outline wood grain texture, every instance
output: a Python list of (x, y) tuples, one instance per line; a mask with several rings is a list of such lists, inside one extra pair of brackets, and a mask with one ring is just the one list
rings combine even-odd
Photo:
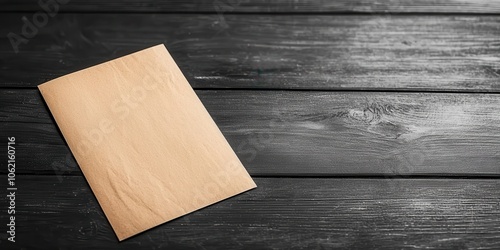
[[(109, 1), (87, 0), (72, 0), (68, 3), (61, 6), (60, 11), (83, 12), (207, 12), (212, 13), (241, 12), (245, 13), (254, 12), (262, 13), (271, 12), (277, 12), (340, 13), (434, 13), (500, 13), (500, 3), (496, 0), (491, 1), (485, 0), (380, 0), (375, 1), (361, 0), (335, 0), (331, 1), (309, 0), (294, 1), (290, 0), (277, 0), (273, 1), (261, 0), (200, 0), (190, 0), (186, 1), (178, 0), (159, 1), (151, 0), (117, 0)], [(40, 7), (35, 0), (2, 0), (2, 11), (38, 11)]]
[[(29, 19), (41, 9), (36, 0), (0, 0), (0, 135), (17, 137), (17, 237), (16, 248), (85, 249), (333, 249), (500, 249), (500, 179), (402, 179), (393, 177), (409, 174), (499, 176), (500, 148), (499, 114), (500, 96), (496, 94), (388, 93), (383, 91), (500, 92), (500, 15), (500, 6), (500, 2), (483, 0), (393, 0), (275, 1), (205, 0), (199, 1), (109, 0), (72, 0), (59, 8), (62, 13), (54, 17), (15, 53), (6, 35), (10, 32), (21, 33), (23, 15)], [(296, 178), (254, 178), (259, 188), (163, 225), (119, 244), (111, 228), (37, 91), (30, 88), (51, 79), (159, 43), (165, 43), (187, 77), (248, 170), (254, 176), (292, 176)], [(343, 90), (338, 92), (285, 91), (209, 90), (214, 89), (260, 89)], [(381, 175), (386, 178), (324, 178), (331, 175)], [(9, 249), (4, 236), (1, 232), (0, 249)], [(342, 92), (345, 90), (374, 90), (383, 92)], [(7, 213), (0, 213), (0, 221), (7, 221)], [(0, 167), (0, 178), (6, 178), (5, 169)], [(0, 181), (0, 189), (5, 190), (7, 182)], [(7, 207), (6, 200), (1, 198), (0, 207)], [(304, 178), (309, 175), (323, 178)]]
[(297, 15), (224, 15), (222, 20), (220, 15), (156, 14), (121, 14), (117, 15), (97, 14), (58, 14), (27, 43), (19, 45), (19, 53), (15, 53), (6, 35), (10, 32), (20, 33), (23, 24), (21, 18), (24, 14), (1, 14), (0, 21), (9, 25), (0, 26), (0, 33), (4, 34), (0, 40), (0, 87), (31, 87), (67, 73), (106, 61), (155, 44), (165, 43), (194, 88), (238, 88), (364, 90), (463, 91), (500, 92), (500, 42), (500, 16), (492, 16), (338, 15), (331, 16)]
[[(500, 96), (496, 94), (397, 93), (365, 92), (269, 91), (219, 90), (198, 90), (198, 95), (241, 160), (252, 175), (266, 175), (293, 176), (314, 175), (322, 176), (367, 174), (384, 175), (402, 175), (423, 174), (500, 175), (500, 115)], [(41, 99), (39, 91), (18, 89), (8, 90), (0, 90), (0, 126), (7, 136), (16, 136), (19, 148), (17, 152), (21, 167), (17, 171), (27, 173), (48, 173), (79, 174), (78, 169)]]
[[(433, 249), (500, 249), (500, 180), (483, 180), (399, 179), (273, 178), (254, 178), (259, 188), (155, 228), (119, 244), (83, 177), (29, 176), (21, 176), (19, 180), (17, 219), (18, 247), (30, 249), (42, 246), (48, 248), (95, 249), (154, 249), (158, 248), (179, 249), (232, 249), (236, 248), (275, 249), (305, 248), (310, 249), (352, 248), (361, 249), (408, 249), (412, 248)], [(0, 220), (5, 221), (6, 213), (0, 213)], [(0, 182), (1, 188), (5, 188), (6, 183)], [(5, 206), (5, 198), (0, 205)]]

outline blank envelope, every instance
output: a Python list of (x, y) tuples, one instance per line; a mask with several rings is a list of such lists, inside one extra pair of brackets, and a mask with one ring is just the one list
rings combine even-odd
[(256, 187), (254, 183), (164, 46), (160, 45), (61, 77), (38, 86), (57, 124), (119, 240), (125, 239), (143, 231), (206, 206)]

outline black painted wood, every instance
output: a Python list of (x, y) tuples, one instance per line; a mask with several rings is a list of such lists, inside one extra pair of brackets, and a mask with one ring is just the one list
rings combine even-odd
[(223, 23), (218, 15), (120, 14), (60, 14), (53, 18), (26, 44), (19, 45), (19, 52), (15, 53), (6, 35), (10, 32), (21, 33), (23, 15), (31, 18), (31, 14), (1, 14), (0, 23), (10, 23), (0, 27), (0, 87), (33, 87), (53, 78), (160, 43), (165, 43), (194, 88), (318, 89), (339, 90), (455, 91), (499, 92), (500, 88), (500, 46), (498, 42), (500, 22), (500, 16), (429, 16), (409, 15), (397, 16), (375, 15), (224, 15)]
[[(500, 94), (403, 93), (365, 92), (338, 92), (214, 90), (198, 90), (198, 95), (244, 164), (252, 175), (293, 176), (313, 175), (319, 176), (354, 175), (411, 175), (418, 174), (447, 175), (451, 174), (466, 175), (500, 175)], [(26, 173), (49, 173), (80, 174), (79, 170), (70, 155), (65, 143), (42, 100), (38, 90), (4, 89), (0, 93), (5, 98), (0, 101), (0, 128), (8, 135), (18, 137), (18, 153), (21, 167), (18, 171)]]
[[(500, 13), (500, 5), (497, 1), (479, 0), (381, 0), (374, 1), (364, 0), (334, 0), (330, 1), (310, 0), (295, 1), (289, 0), (276, 0), (272, 1), (264, 0), (193, 0), (120, 0), (101, 1), (97, 0), (58, 0), (62, 3), (69, 2), (60, 6), (60, 11), (83, 12), (177, 12), (198, 12), (221, 13), (233, 12), (254, 13), (284, 12), (331, 13), (426, 13)], [(2, 11), (37, 11), (41, 8), (36, 0), (1, 0)]]
[[(83, 177), (31, 176), (20, 176), (17, 212), (17, 223), (18, 241), (16, 247), (30, 249), (41, 247), (55, 249), (201, 249), (242, 248), (267, 249), (312, 248), (319, 249), (346, 248), (367, 249), (407, 248), (440, 249), (465, 249), (469, 248), (496, 249), (500, 248), (500, 180), (426, 179), (373, 179), (255, 178), (258, 188), (155, 228), (121, 243), (117, 240)], [(0, 221), (6, 221), (6, 213), (0, 213)], [(5, 182), (0, 182), (0, 188), (5, 189)], [(6, 202), (2, 199), (2, 208)]]
[[(0, 137), (17, 136), (17, 149), (17, 245), (7, 244), (4, 233), (0, 233), (0, 249), (164, 249), (222, 249), (246, 248), (259, 249), (308, 248), (317, 249), (345, 248), (367, 249), (500, 249), (500, 167), (499, 95), (474, 92), (500, 92), (499, 15), (500, 6), (496, 1), (443, 0), (317, 1), (231, 1), (73, 0), (60, 6), (59, 12), (15, 53), (7, 37), (8, 32), (21, 33), (23, 16), (29, 19), (42, 9), (35, 0), (1, 0), (0, 9)], [(254, 190), (160, 226), (121, 243), (117, 240), (49, 114), (35, 86), (48, 80), (159, 43), (165, 43), (192, 85), (259, 186)], [(417, 173), (441, 177), (437, 179), (416, 178)], [(356, 178), (363, 175), (380, 176), (372, 179)], [(0, 213), (0, 221), (7, 221), (7, 213)], [(6, 190), (6, 182), (0, 180), (0, 189)], [(0, 199), (0, 206), (6, 208), (6, 199)], [(479, 178), (457, 180), (456, 176)], [(0, 178), (7, 179), (2, 166)]]

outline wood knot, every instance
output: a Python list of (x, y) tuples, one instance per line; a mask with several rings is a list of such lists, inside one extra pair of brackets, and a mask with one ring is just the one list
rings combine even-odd
[(349, 117), (352, 119), (363, 122), (372, 124), (378, 122), (380, 119), (380, 115), (378, 111), (370, 107), (368, 107), (362, 110), (360, 109), (353, 109), (349, 110)]

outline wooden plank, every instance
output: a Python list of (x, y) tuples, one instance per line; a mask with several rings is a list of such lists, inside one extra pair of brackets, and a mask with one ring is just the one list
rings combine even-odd
[[(500, 115), (500, 94), (402, 93), (378, 92), (267, 91), (230, 90), (198, 90), (198, 95), (241, 160), (252, 175), (280, 176), (295, 175), (307, 175), (328, 176), (360, 174), (379, 175), (404, 175), (421, 174), (444, 175), (452, 174), (465, 175), (500, 175)], [(0, 126), (3, 136), (16, 136), (19, 143), (18, 160), (21, 166), (18, 171), (28, 173), (53, 173), (56, 169), (65, 174), (80, 174), (79, 168), (72, 161), (67, 148), (37, 90), (17, 89), (9, 90), (1, 89), (0, 94)]]
[[(224, 249), (244, 248), (261, 249), (266, 248), (281, 249), (294, 248), (359, 248), (402, 249), (411, 248), (434, 249), (460, 249), (469, 248), (500, 249), (500, 180), (476, 179), (352, 179), (320, 178), (255, 178), (258, 188), (155, 228), (121, 243), (117, 240), (83, 177), (64, 177), (60, 180), (53, 176), (20, 176), (16, 201), (16, 245), (10, 244), (2, 238), (1, 245), (30, 249), (42, 246), (46, 248), (99, 249), (119, 249), (182, 248)], [(7, 213), (0, 213), (1, 221), (7, 221)], [(6, 207), (6, 200), (2, 199), (1, 207)], [(5, 188), (6, 182), (0, 182), (1, 188)]]
[[(15, 53), (7, 37), (0, 38), (0, 87), (33, 87), (50, 79), (160, 43), (164, 42), (194, 88), (239, 88), (381, 90), (446, 91), (500, 91), (500, 42), (498, 44), (500, 16), (418, 16), (350, 15), (321, 16), (313, 15), (224, 15), (223, 23), (218, 15), (161, 14), (122, 14), (118, 15), (96, 14), (60, 14), (50, 20), (28, 43), (19, 45), (19, 53)], [(1, 23), (10, 23), (0, 27), (0, 33), (5, 34), (12, 32), (20, 34), (23, 23), (21, 17), (28, 14), (7, 14), (0, 16)]]
[[(257, 0), (247, 1), (239, 0), (169, 1), (139, 0), (104, 1), (92, 0), (72, 0), (65, 4), (61, 5), (60, 11), (83, 12), (193, 12), (223, 13), (228, 12), (258, 13), (277, 12), (340, 13), (455, 13), (500, 13), (500, 5), (499, 1), (475, 0), (402, 0), (395, 1), (389, 0), (370, 1), (366, 0), (341, 0), (329, 1), (307, 0), (298, 1), (284, 0), (276, 0), (271, 2), (264, 0)], [(2, 11), (37, 11), (41, 8), (35, 0), (3, 0)]]

